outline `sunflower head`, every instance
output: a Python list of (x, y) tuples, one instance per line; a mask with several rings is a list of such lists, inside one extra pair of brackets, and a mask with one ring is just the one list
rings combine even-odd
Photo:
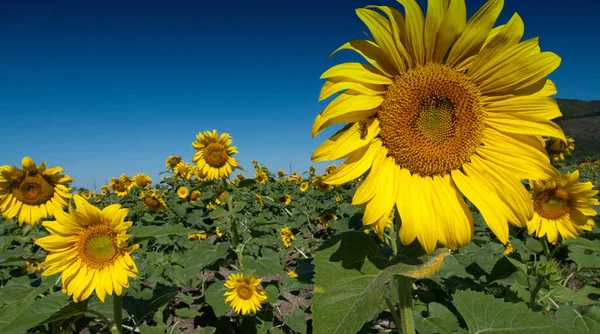
[(80, 193), (80, 194), (84, 199), (89, 200), (91, 198), (91, 194), (89, 190), (82, 190)]
[(267, 298), (263, 289), (259, 286), (261, 279), (252, 275), (239, 274), (231, 273), (224, 285), (228, 290), (224, 295), (226, 298), (225, 302), (231, 306), (234, 311), (238, 314), (244, 315), (257, 312), (262, 308), (262, 304)]
[(147, 190), (140, 195), (140, 199), (144, 207), (145, 207), (152, 211), (157, 212), (161, 212), (165, 210), (167, 206), (165, 202), (162, 197), (157, 194), (157, 191), (153, 190)]
[(165, 163), (166, 167), (170, 170), (173, 170), (176, 165), (183, 161), (181, 156), (170, 156), (166, 159)]
[(110, 189), (108, 185), (102, 185), (101, 188), (101, 195), (104, 196), (108, 195), (110, 193)]
[(254, 177), (257, 183), (262, 183), (262, 184), (266, 183), (266, 182), (268, 178), (267, 174), (263, 171), (258, 171), (255, 173), (255, 177)]
[(189, 190), (188, 188), (184, 186), (180, 186), (177, 190), (177, 193), (178, 197), (184, 200), (186, 200), (190, 194)]
[(301, 192), (306, 192), (308, 190), (309, 186), (308, 182), (303, 182), (301, 183), (299, 188)]
[(196, 201), (200, 199), (201, 193), (199, 190), (193, 190), (190, 194), (190, 201), (192, 202)]
[(188, 234), (188, 240), (192, 241), (197, 240), (203, 240), (207, 239), (207, 234), (205, 233), (194, 233), (192, 234)]
[(278, 170), (277, 173), (278, 177), (282, 178), (285, 177), (285, 172), (282, 170)]
[(136, 186), (143, 188), (149, 187), (151, 183), (152, 179), (150, 177), (143, 173), (139, 173), (134, 176), (133, 181)]
[(245, 179), (244, 175), (240, 174), (237, 174), (237, 179), (241, 181)]
[(52, 235), (38, 239), (35, 243), (50, 253), (41, 266), (48, 268), (43, 272), (43, 276), (50, 276), (62, 272), (63, 292), (73, 297), (74, 302), (84, 301), (95, 291), (100, 300), (104, 301), (106, 295), (121, 295), (122, 289), (129, 287), (128, 278), (137, 276), (138, 270), (130, 255), (139, 245), (128, 246), (128, 241), (131, 235), (126, 233), (133, 223), (124, 221), (129, 209), (123, 209), (116, 203), (101, 210), (90, 204), (80, 196), (74, 195), (74, 201), (76, 209), (69, 207), (69, 212), (57, 211), (55, 215), (56, 221), (44, 221), (43, 225)]
[(402, 219), (399, 236), (403, 245), (418, 240), (427, 253), (432, 253), (439, 244), (455, 249), (470, 242), (474, 231), (473, 220), (464, 197), (476, 206), (495, 235), (505, 244), (508, 239), (508, 223), (523, 227), (533, 214), (526, 190), (521, 179), (544, 179), (554, 171), (539, 139), (543, 136), (565, 140), (564, 132), (551, 120), (562, 115), (556, 103), (550, 96), (556, 93), (555, 85), (545, 77), (560, 65), (560, 58), (553, 53), (540, 51), (537, 38), (522, 41), (525, 25), (516, 13), (506, 24), (493, 28), (503, 6), (503, 0), (489, 0), (468, 21), (465, 0), (430, 1), (425, 14), (415, 0), (401, 0), (405, 15), (395, 7), (369, 6), (355, 10), (358, 17), (365, 23), (373, 39), (349, 41), (336, 50), (352, 50), (364, 57), (366, 63), (348, 62), (331, 67), (320, 77), (327, 80), (321, 90), (320, 101), (336, 95), (315, 119), (312, 130), (314, 137), (331, 125), (348, 123), (315, 150), (311, 159), (318, 162), (346, 159), (337, 169), (328, 171), (323, 183), (337, 186), (367, 175), (353, 196), (352, 204), (365, 206), (363, 224), (382, 231), (392, 210), (396, 208)]
[(111, 182), (109, 183), (109, 187), (112, 188), (115, 194), (120, 197), (123, 197), (127, 195), (133, 184), (131, 181), (131, 179), (127, 176), (123, 174), (118, 178), (111, 178)]
[(292, 270), (290, 271), (285, 275), (288, 277), (293, 278), (297, 278), (298, 276), (298, 274), (294, 271), (296, 270)]
[(338, 218), (333, 212), (327, 211), (321, 214), (319, 218), (319, 222), (325, 227), (328, 227), (329, 222), (333, 220), (333, 221), (337, 221), (339, 219)]
[(579, 182), (579, 171), (562, 175), (558, 175), (550, 179), (539, 181), (530, 181), (534, 212), (533, 218), (527, 224), (529, 234), (535, 233), (538, 238), (545, 236), (554, 245), (558, 240), (559, 234), (564, 240), (570, 237), (575, 238), (582, 233), (591, 229), (594, 225), (593, 217), (598, 213), (590, 206), (600, 205), (599, 201), (594, 197), (599, 191), (594, 189), (592, 182)]
[(257, 201), (261, 207), (264, 205), (262, 197), (260, 194), (257, 193), (256, 192), (255, 197)]
[(313, 177), (312, 181), (315, 185), (315, 188), (320, 191), (322, 192), (326, 192), (331, 190), (333, 187), (333, 186), (325, 182), (324, 181), (324, 176), (318, 176), (314, 178)]
[(174, 167), (173, 172), (173, 176), (180, 179), (190, 179), (194, 171), (194, 167), (191, 164), (181, 161)]
[(560, 138), (553, 138), (551, 137), (545, 138), (545, 147), (546, 151), (553, 162), (559, 162), (564, 161), (566, 157), (570, 157), (572, 154), (572, 152), (575, 148), (574, 139), (571, 137), (565, 136), (566, 141)]
[(287, 227), (283, 227), (280, 231), (280, 237), (283, 243), (285, 248), (289, 248), (291, 246), (291, 242), (296, 239), (292, 231)]
[(62, 175), (63, 169), (59, 167), (47, 167), (45, 162), (37, 166), (31, 158), (25, 156), (22, 160), (22, 169), (8, 165), (0, 167), (0, 211), (5, 219), (16, 218), (19, 224), (25, 223), (32, 225), (49, 216), (53, 216), (55, 211), (59, 211), (66, 206), (68, 201), (72, 196), (67, 185), (74, 180), (66, 175)]
[(196, 139), (192, 144), (192, 147), (197, 150), (192, 160), (202, 172), (206, 174), (209, 180), (216, 180), (229, 177), (238, 165), (237, 160), (232, 156), (237, 153), (237, 148), (231, 145), (232, 141), (229, 134), (225, 133), (218, 135), (217, 130), (207, 131), (197, 134)]
[(276, 202), (280, 204), (285, 204), (283, 205), (288, 206), (291, 202), (291, 196), (287, 194), (285, 194), (285, 195), (276, 199)]

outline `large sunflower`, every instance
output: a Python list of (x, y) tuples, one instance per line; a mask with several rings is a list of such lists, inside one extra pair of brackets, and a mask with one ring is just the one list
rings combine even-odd
[(365, 204), (363, 224), (376, 227), (381, 237), (390, 209), (398, 207), (402, 222), (399, 234), (404, 245), (417, 239), (429, 254), (434, 250), (438, 242), (453, 249), (469, 243), (473, 233), (472, 217), (462, 194), (477, 206), (491, 230), (505, 243), (508, 238), (508, 223), (523, 227), (532, 216), (533, 208), (521, 179), (543, 179), (554, 172), (538, 135), (565, 139), (562, 130), (550, 120), (561, 115), (555, 100), (548, 96), (556, 94), (555, 85), (544, 77), (559, 66), (560, 58), (551, 52), (540, 52), (537, 38), (521, 41), (525, 25), (516, 13), (506, 25), (493, 26), (503, 7), (503, 0), (490, 0), (466, 22), (465, 0), (428, 1), (427, 18), (414, 0), (397, 0), (404, 6), (406, 17), (393, 7), (369, 6), (355, 11), (370, 30), (374, 40), (353, 40), (335, 50), (350, 49), (360, 54), (369, 64), (350, 62), (333, 66), (321, 76), (327, 79), (320, 93), (320, 101), (339, 93), (316, 118), (312, 131), (313, 137), (332, 124), (349, 123), (316, 149), (311, 158), (315, 161), (347, 159), (338, 169), (325, 179), (328, 184), (337, 185), (356, 179), (370, 170), (368, 176), (353, 197), (353, 204)]
[(248, 276), (240, 274), (231, 273), (224, 285), (229, 290), (224, 293), (226, 298), (226, 302), (233, 308), (236, 313), (244, 315), (256, 312), (262, 308), (261, 303), (267, 299), (266, 295), (263, 289), (259, 286), (261, 279), (252, 275)]
[(580, 234), (593, 228), (594, 224), (592, 217), (597, 214), (591, 205), (600, 205), (599, 201), (593, 197), (599, 190), (593, 190), (592, 182), (579, 182), (579, 171), (562, 175), (558, 175), (551, 179), (539, 181), (531, 181), (531, 192), (533, 201), (534, 213), (533, 218), (527, 224), (529, 234), (535, 233), (537, 237), (547, 236), (548, 241), (554, 244), (558, 241), (559, 233), (564, 240), (570, 237), (575, 238)]
[(128, 288), (128, 278), (136, 276), (138, 272), (137, 268), (130, 255), (139, 245), (128, 246), (128, 239), (132, 236), (126, 233), (133, 223), (124, 221), (129, 209), (121, 209), (120, 205), (116, 204), (111, 205), (101, 210), (90, 204), (81, 197), (77, 195), (73, 197), (77, 209), (69, 208), (69, 213), (57, 210), (55, 214), (56, 221), (46, 221), (41, 224), (52, 234), (39, 239), (34, 242), (50, 253), (41, 265), (48, 268), (43, 272), (43, 276), (50, 276), (62, 272), (62, 290), (77, 302), (85, 300), (95, 291), (100, 300), (104, 301), (106, 295), (121, 295), (123, 287)]
[(205, 174), (209, 180), (216, 180), (230, 176), (233, 171), (238, 165), (237, 160), (231, 156), (237, 152), (237, 148), (231, 145), (232, 141), (229, 134), (225, 133), (218, 135), (216, 130), (211, 131), (207, 131), (197, 134), (197, 139), (192, 143), (192, 147), (197, 150), (192, 159), (192, 161), (196, 163), (202, 174)]
[(55, 211), (61, 211), (67, 204), (72, 195), (67, 185), (74, 181), (70, 176), (60, 174), (64, 170), (60, 167), (53, 167), (47, 168), (44, 161), (37, 167), (31, 158), (26, 157), (22, 159), (22, 169), (8, 165), (0, 167), (0, 211), (5, 219), (10, 219), (16, 217), (18, 222), (32, 225), (49, 216), (54, 216)]

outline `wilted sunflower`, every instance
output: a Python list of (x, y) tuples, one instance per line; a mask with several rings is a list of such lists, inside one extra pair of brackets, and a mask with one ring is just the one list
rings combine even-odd
[(190, 193), (188, 188), (184, 186), (181, 186), (177, 189), (177, 193), (178, 197), (184, 200), (188, 197)]
[(301, 192), (306, 192), (308, 190), (309, 186), (308, 182), (303, 182), (301, 183), (299, 188)]
[(126, 233), (133, 223), (124, 221), (129, 209), (122, 209), (117, 203), (100, 210), (77, 195), (73, 197), (77, 209), (70, 207), (68, 213), (57, 210), (55, 214), (56, 221), (46, 221), (42, 224), (52, 235), (35, 240), (35, 243), (50, 253), (41, 265), (48, 268), (43, 272), (43, 276), (50, 276), (62, 272), (62, 290), (77, 302), (85, 300), (94, 292), (103, 303), (106, 295), (122, 295), (122, 287), (128, 288), (128, 278), (136, 276), (138, 272), (137, 268), (130, 255), (139, 245), (128, 246), (127, 240), (132, 236)]
[(197, 134), (197, 139), (192, 143), (192, 147), (197, 150), (192, 159), (207, 177), (211, 180), (216, 180), (229, 177), (238, 164), (237, 160), (231, 156), (237, 152), (237, 148), (231, 145), (232, 141), (229, 134), (224, 133), (219, 136), (216, 130), (211, 131), (207, 131)]
[(159, 196), (155, 190), (147, 190), (140, 195), (140, 199), (144, 207), (145, 207), (155, 212), (159, 212), (164, 211), (166, 207), (166, 203), (164, 201), (161, 196)]
[(200, 198), (201, 192), (198, 190), (193, 190), (190, 194), (190, 201), (192, 202), (196, 201)]
[(594, 222), (591, 217), (597, 214), (591, 205), (600, 205), (599, 201), (593, 197), (599, 190), (593, 190), (592, 182), (578, 182), (579, 171), (575, 171), (546, 180), (538, 181), (531, 181), (534, 212), (533, 218), (527, 224), (529, 234), (535, 233), (538, 238), (545, 236), (554, 245), (558, 240), (558, 233), (565, 239), (571, 237), (575, 238), (580, 234), (593, 228)]
[(326, 184), (338, 185), (356, 179), (369, 170), (368, 176), (353, 196), (353, 204), (365, 204), (364, 226), (384, 225), (392, 208), (396, 205), (402, 220), (399, 235), (403, 244), (409, 244), (417, 239), (428, 253), (433, 252), (438, 242), (454, 250), (470, 242), (473, 232), (472, 216), (462, 196), (466, 196), (479, 210), (490, 228), (504, 244), (508, 238), (508, 223), (523, 227), (534, 212), (522, 179), (544, 179), (554, 172), (538, 136), (547, 136), (565, 139), (562, 129), (550, 120), (561, 115), (555, 100), (548, 96), (556, 93), (555, 84), (544, 78), (559, 66), (560, 58), (551, 52), (540, 52), (537, 37), (521, 42), (525, 27), (517, 13), (504, 25), (493, 28), (503, 6), (503, 0), (490, 0), (466, 22), (465, 0), (429, 1), (426, 18), (415, 0), (401, 0), (407, 18), (393, 7), (369, 6), (355, 11), (370, 30), (374, 40), (356, 40), (348, 42), (336, 50), (349, 49), (361, 54), (369, 64), (350, 62), (334, 66), (321, 75), (327, 79), (320, 93), (320, 101), (339, 93), (316, 118), (312, 130), (313, 137), (333, 124), (348, 123), (345, 127), (316, 149), (311, 158), (315, 161), (347, 159), (336, 171), (327, 177)]
[(268, 178), (266, 173), (262, 171), (257, 171), (255, 174), (255, 178), (256, 182), (264, 184), (267, 180)]
[(68, 200), (72, 195), (67, 185), (74, 181), (70, 176), (60, 174), (64, 170), (60, 167), (53, 167), (47, 168), (44, 161), (37, 167), (31, 158), (27, 157), (22, 159), (22, 169), (6, 165), (0, 167), (0, 211), (5, 219), (16, 217), (19, 224), (25, 223), (32, 225), (49, 216), (54, 216), (54, 211), (61, 211), (63, 207), (67, 206)]
[(91, 194), (89, 190), (82, 190), (80, 194), (84, 199), (89, 200), (91, 198)]
[(173, 170), (173, 176), (177, 178), (184, 179), (190, 179), (194, 170), (193, 166), (190, 164), (182, 161), (175, 166)]
[(262, 308), (261, 304), (267, 299), (264, 290), (259, 286), (261, 279), (253, 275), (247, 276), (243, 274), (239, 274), (231, 273), (224, 285), (225, 287), (229, 289), (224, 295), (226, 298), (225, 302), (229, 304), (236, 313), (244, 315), (256, 312)]
[(169, 170), (173, 170), (175, 166), (181, 162), (182, 161), (182, 157), (180, 156), (170, 156), (166, 159), (165, 164), (166, 166)]
[(138, 173), (140, 174), (136, 174), (133, 179), (134, 184), (138, 186), (138, 187), (145, 188), (149, 186), (150, 186), (152, 180), (150, 177), (143, 173)]

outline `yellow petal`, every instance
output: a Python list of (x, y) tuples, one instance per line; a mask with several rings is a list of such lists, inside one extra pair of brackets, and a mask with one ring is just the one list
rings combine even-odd
[(434, 56), (436, 41), (436, 37), (443, 20), (446, 11), (450, 2), (449, 0), (445, 1), (432, 0), (428, 0), (426, 20), (425, 18), (424, 37), (425, 63), (435, 61)]
[(380, 85), (364, 83), (357, 82), (349, 78), (334, 77), (336, 78), (331, 78), (325, 82), (321, 90), (319, 97), (319, 101), (321, 101), (328, 98), (334, 94), (344, 90), (350, 89), (365, 95), (371, 96), (382, 95), (385, 91), (385, 87)]
[(486, 124), (492, 128), (507, 133), (513, 133), (529, 135), (546, 136), (558, 138), (566, 142), (566, 138), (561, 128), (555, 123), (538, 115), (509, 111), (497, 113), (488, 113), (486, 120)]
[(451, 46), (453, 45), (462, 33), (466, 24), (466, 8), (464, 0), (451, 0), (448, 9), (447, 9), (442, 22), (438, 30), (435, 42), (435, 48), (433, 57), (433, 61), (440, 63), (442, 62)]
[(396, 0), (403, 5), (406, 13), (406, 25), (405, 27), (407, 39), (407, 44), (406, 46), (413, 60), (416, 64), (421, 65), (425, 63), (424, 35), (424, 29), (425, 21), (422, 10), (415, 0)]
[(372, 199), (375, 195), (377, 191), (377, 188), (381, 178), (378, 175), (387, 154), (387, 150), (383, 147), (375, 153), (371, 170), (368, 175), (362, 184), (358, 188), (355, 193), (352, 200), (352, 205), (362, 204)]
[(377, 44), (368, 40), (353, 40), (346, 43), (334, 51), (330, 56), (330, 58), (339, 51), (345, 49), (354, 51), (360, 55), (373, 66), (383, 73), (392, 78), (396, 73), (396, 71), (391, 63), (390, 63), (385, 54)]
[(397, 168), (391, 157), (385, 157), (385, 153), (381, 154), (384, 158), (377, 172), (377, 190), (374, 197), (366, 204), (363, 220), (363, 224), (368, 226), (375, 224), (380, 220), (388, 217), (393, 207), (397, 192), (397, 186), (398, 180), (393, 178), (394, 174), (393, 168)]
[(400, 56), (398, 62), (395, 66), (397, 72), (393, 75), (407, 71), (412, 65), (412, 59), (408, 51), (405, 46), (407, 45), (407, 36), (405, 32), (405, 20), (403, 15), (395, 8), (387, 6), (378, 6), (370, 5), (365, 8), (375, 8), (380, 10), (386, 14), (390, 22), (390, 29), (396, 48), (397, 54)]
[(487, 113), (500, 114), (507, 112), (513, 113), (516, 115), (528, 115), (537, 116), (547, 120), (550, 120), (562, 116), (562, 114), (555, 99), (541, 95), (533, 95), (517, 96), (503, 99), (492, 102), (485, 105), (484, 109)]
[(447, 59), (447, 64), (452, 66), (469, 57), (477, 54), (485, 41), (501, 11), (504, 3), (504, 0), (489, 0), (473, 15), (467, 23), (461, 35), (452, 47)]
[(399, 235), (401, 241), (403, 245), (407, 245), (413, 242), (416, 237), (422, 221), (420, 216), (420, 212), (416, 211), (418, 207), (416, 197), (420, 190), (413, 184), (413, 180), (410, 173), (407, 169), (396, 168), (395, 176), (399, 181), (399, 187), (396, 200), (396, 206), (400, 215), (402, 223), (400, 228)]
[(361, 137), (360, 122), (355, 124), (346, 131), (337, 140), (329, 155), (328, 160), (336, 160), (344, 157), (356, 150), (369, 144), (380, 132), (379, 124), (379, 120), (375, 119), (371, 119), (364, 121), (367, 127), (367, 133), (362, 139)]
[(371, 84), (388, 85), (393, 83), (392, 79), (377, 69), (368, 65), (354, 62), (348, 62), (333, 66), (323, 73), (320, 78), (322, 79), (336, 77), (343, 77), (350, 78), (358, 82), (370, 83)]
[(381, 140), (375, 140), (368, 146), (366, 146), (352, 153), (344, 163), (334, 172), (324, 180), (327, 184), (336, 185), (342, 184), (359, 177), (365, 173), (372, 165), (375, 154), (378, 153), (381, 148)]
[(445, 240), (444, 245), (454, 250), (462, 246), (467, 245), (471, 241), (474, 231), (474, 225), (471, 212), (462, 197), (457, 191), (449, 175), (442, 176), (434, 176), (434, 186), (437, 193), (432, 196), (437, 198), (439, 204), (432, 209), (437, 209), (437, 214), (440, 219), (440, 230), (445, 236)]

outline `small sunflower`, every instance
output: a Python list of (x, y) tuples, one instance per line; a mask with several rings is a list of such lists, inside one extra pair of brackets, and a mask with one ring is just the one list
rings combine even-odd
[(166, 159), (165, 163), (166, 167), (170, 170), (173, 170), (175, 166), (181, 162), (182, 162), (182, 157), (180, 156), (170, 156)]
[(264, 206), (264, 203), (261, 195), (257, 193), (256, 195), (255, 193), (255, 197), (261, 207)]
[(276, 202), (280, 204), (283, 204), (288, 207), (291, 202), (291, 196), (287, 194), (285, 194), (285, 195), (276, 199)]
[(143, 173), (138, 173), (140, 174), (136, 174), (133, 179), (134, 184), (138, 186), (138, 187), (145, 188), (150, 186), (152, 180), (150, 177)]
[(215, 229), (215, 233), (218, 238), (219, 238), (225, 235), (226, 234), (222, 232), (219, 226), (218, 225)]
[(333, 164), (334, 165), (330, 165), (326, 167), (325, 171), (326, 175), (330, 175), (331, 174), (337, 170), (337, 165)]
[(329, 222), (333, 220), (336, 221), (338, 220), (338, 217), (333, 213), (329, 211), (322, 213), (319, 218), (319, 222), (325, 227), (328, 227)]
[(207, 239), (207, 234), (205, 233), (194, 233), (192, 234), (188, 234), (188, 240), (194, 241), (195, 240), (203, 240)]
[(152, 190), (147, 190), (140, 195), (140, 199), (144, 207), (145, 207), (155, 212), (160, 212), (165, 210), (167, 206), (165, 202), (162, 197), (158, 195), (156, 191)]
[(209, 210), (214, 210), (216, 209), (216, 205), (214, 203), (210, 202), (211, 203), (206, 204), (206, 208)]
[(177, 193), (178, 197), (184, 200), (186, 200), (188, 197), (190, 193), (188, 188), (184, 186), (180, 186), (177, 190)]
[(260, 171), (261, 170), (257, 162), (257, 160), (253, 159), (255, 160), (252, 160), (253, 167), (254, 167), (256, 171)]
[(193, 166), (190, 164), (182, 161), (175, 166), (173, 170), (173, 176), (177, 178), (184, 179), (190, 179), (194, 170)]
[(333, 186), (329, 184), (324, 182), (324, 176), (318, 176), (314, 178), (313, 177), (312, 181), (315, 185), (315, 188), (320, 191), (325, 192), (330, 191), (333, 187)]
[(190, 201), (192, 202), (196, 201), (200, 198), (201, 194), (202, 193), (198, 190), (193, 190), (190, 194)]
[(550, 137), (545, 139), (545, 147), (546, 151), (553, 162), (557, 162), (564, 161), (566, 157), (571, 156), (572, 152), (575, 148), (574, 140), (572, 137), (566, 136), (566, 141), (562, 140), (564, 139)]
[(207, 177), (211, 180), (217, 180), (229, 177), (238, 165), (237, 160), (231, 156), (237, 153), (237, 148), (231, 145), (232, 141), (229, 134), (225, 133), (218, 135), (216, 130), (211, 131), (207, 131), (197, 134), (197, 139), (192, 143), (192, 147), (197, 150), (192, 159)]
[(280, 237), (283, 243), (285, 248), (289, 248), (291, 246), (291, 242), (296, 239), (295, 238), (295, 237), (291, 230), (287, 227), (285, 227), (280, 230)]
[(89, 190), (82, 190), (80, 194), (84, 199), (89, 200), (91, 198), (91, 194)]
[(309, 186), (308, 182), (302, 182), (299, 188), (301, 192), (306, 192), (308, 190)]
[(38, 262), (34, 262), (26, 261), (25, 271), (28, 273), (35, 274), (43, 272), (43, 268), (41, 266)]
[(37, 166), (31, 158), (27, 157), (22, 159), (22, 169), (8, 165), (0, 167), (0, 211), (5, 219), (10, 219), (16, 217), (19, 224), (25, 223), (32, 225), (49, 216), (54, 216), (55, 211), (61, 211), (63, 207), (67, 206), (68, 200), (72, 195), (67, 185), (74, 181), (70, 176), (60, 174), (64, 170), (60, 167), (53, 167), (47, 168), (45, 162)]
[(296, 270), (292, 270), (290, 271), (285, 275), (288, 277), (293, 278), (297, 278), (298, 276), (298, 274), (294, 271)]
[(263, 171), (258, 171), (255, 173), (255, 177), (254, 177), (257, 183), (261, 183), (262, 184), (266, 183), (267, 179), (268, 179), (267, 174)]
[(127, 242), (131, 235), (126, 233), (133, 223), (124, 221), (128, 211), (116, 203), (100, 210), (77, 195), (74, 198), (76, 209), (69, 207), (69, 212), (55, 211), (56, 221), (45, 221), (42, 225), (52, 234), (36, 240), (35, 243), (50, 253), (41, 265), (48, 268), (43, 272), (43, 276), (50, 276), (62, 272), (62, 290), (77, 302), (85, 300), (94, 292), (103, 303), (106, 295), (122, 295), (122, 288), (129, 287), (128, 278), (137, 276), (138, 270), (130, 255), (139, 245), (128, 246)]
[(558, 175), (551, 179), (540, 181), (530, 181), (534, 212), (533, 218), (527, 224), (529, 234), (535, 233), (539, 239), (545, 235), (550, 243), (556, 244), (559, 233), (564, 240), (570, 237), (575, 238), (580, 234), (593, 228), (594, 222), (592, 218), (597, 212), (591, 206), (600, 204), (595, 197), (599, 190), (593, 190), (592, 182), (579, 182), (579, 171), (562, 175)]
[(336, 196), (335, 199), (335, 201), (339, 203), (340, 201), (341, 203), (341, 197), (340, 196)]
[(264, 291), (259, 285), (262, 279), (252, 275), (248, 276), (240, 274), (231, 273), (224, 285), (228, 290), (224, 295), (226, 298), (225, 302), (228, 303), (237, 314), (246, 315), (246, 314), (255, 313), (262, 308), (262, 304), (267, 298), (267, 297)]
[(129, 192), (131, 183), (127, 183), (128, 179), (129, 178), (125, 175), (120, 176), (122, 177), (116, 178), (111, 178), (111, 183), (110, 181), (109, 186), (117, 196), (122, 197), (126, 196)]
[(316, 172), (316, 170), (315, 166), (312, 166), (312, 164), (309, 168), (309, 174), (310, 176), (314, 176)]
[(109, 186), (105, 185), (102, 185), (101, 190), (101, 195), (104, 196), (108, 195), (110, 193), (110, 189)]
[(473, 218), (464, 198), (476, 206), (487, 224), (501, 242), (507, 243), (510, 224), (523, 228), (534, 213), (521, 179), (543, 180), (552, 175), (554, 169), (538, 137), (544, 136), (565, 139), (562, 129), (551, 120), (562, 115), (553, 96), (556, 92), (555, 83), (545, 78), (559, 66), (562, 59), (552, 52), (541, 52), (537, 37), (522, 41), (525, 26), (519, 15), (514, 14), (506, 24), (494, 27), (504, 5), (504, 0), (488, 0), (468, 21), (465, 0), (429, 1), (426, 14), (415, 0), (400, 0), (406, 14), (391, 6), (368, 6), (355, 11), (370, 31), (372, 39), (349, 41), (337, 49), (356, 51), (368, 63), (348, 62), (336, 65), (325, 71), (321, 78), (326, 79), (318, 99), (323, 100), (336, 96), (315, 119), (311, 133), (316, 136), (329, 126), (340, 124), (346, 125), (317, 148), (311, 157), (315, 162), (346, 159), (324, 182), (333, 185), (348, 183), (366, 173), (367, 177), (354, 194), (352, 204), (365, 206), (362, 225), (383, 227), (391, 210), (396, 207), (400, 215), (399, 239), (405, 246), (417, 240), (427, 253), (432, 253), (439, 243), (454, 250), (469, 243), (474, 233)]
[(238, 173), (237, 175), (237, 179), (241, 181), (245, 179), (244, 175)]

